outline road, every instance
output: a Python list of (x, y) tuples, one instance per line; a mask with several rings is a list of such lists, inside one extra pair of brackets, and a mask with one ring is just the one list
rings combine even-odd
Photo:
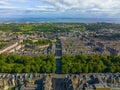
[(53, 85), (53, 90), (67, 90), (66, 85), (65, 87), (64, 79), (60, 78), (54, 78), (52, 79)]
[(59, 40), (58, 39), (58, 43), (56, 45), (55, 55), (56, 59), (56, 72), (57, 74), (61, 74), (61, 62), (62, 50), (61, 44)]

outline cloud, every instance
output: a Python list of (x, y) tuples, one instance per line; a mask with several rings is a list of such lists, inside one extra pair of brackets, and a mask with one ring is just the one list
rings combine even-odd
[(74, 11), (84, 12), (82, 11), (87, 12), (89, 11), (90, 12), (95, 12), (93, 13), (97, 12), (102, 13), (106, 13), (110, 14), (111, 12), (111, 14), (120, 13), (120, 0), (42, 0), (45, 2), (49, 4), (54, 6), (60, 10), (65, 11), (72, 9)]
[(12, 6), (9, 2), (4, 1), (0, 1), (0, 10), (5, 9), (14, 8), (16, 7)]
[(17, 14), (21, 15), (24, 14), (25, 15), (30, 14), (35, 14), (39, 15), (43, 14), (47, 14), (48, 16), (52, 14), (56, 14), (56, 17), (59, 13), (59, 17), (61, 15), (71, 16), (70, 15), (76, 16), (75, 15), (81, 16), (79, 15), (85, 16), (91, 14), (93, 16), (99, 16), (118, 17), (118, 16), (120, 13), (120, 0), (0, 0), (0, 13), (1, 15), (6, 13), (13, 14)]
[(47, 12), (52, 12), (56, 11), (55, 7), (53, 6), (37, 6), (33, 8), (29, 8), (26, 10), (37, 11), (47, 11), (45, 12), (49, 11)]
[(26, 2), (31, 0), (3, 0), (6, 2)]
[(0, 1), (0, 5), (8, 5), (10, 4), (4, 1)]

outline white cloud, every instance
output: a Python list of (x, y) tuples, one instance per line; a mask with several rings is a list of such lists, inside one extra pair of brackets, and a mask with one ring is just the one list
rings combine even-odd
[(55, 7), (60, 9), (58, 10), (63, 10), (65, 11), (70, 9), (74, 9), (74, 11), (77, 10), (86, 12), (90, 11), (95, 12), (95, 11), (103, 13), (108, 13), (108, 14), (112, 13), (110, 14), (120, 13), (120, 0), (42, 0), (45, 2), (50, 4), (51, 5), (55, 6)]
[(33, 8), (29, 8), (26, 10), (38, 11), (52, 11), (50, 12), (55, 11), (56, 11), (55, 7), (53, 6), (37, 6)]
[(3, 0), (6, 2), (24, 2), (29, 1), (31, 0)]
[(9, 5), (9, 3), (4, 1), (0, 1), (0, 5)]
[[(50, 13), (51, 12), (62, 13), (66, 14), (64, 13), (79, 14), (77, 15), (81, 14), (83, 15), (91, 13), (93, 15), (100, 15), (115, 16), (119, 14), (120, 14), (120, 0), (0, 0), (0, 14), (1, 12), (5, 12), (7, 13), (12, 12), (16, 13), (16, 11), (20, 11), (18, 12), (22, 14), (24, 13), (25, 14), (32, 13), (36, 14), (34, 13), (48, 13), (46, 12)], [(26, 3), (26, 4), (27, 5), (31, 4), (31, 7), (27, 7), (23, 8), (19, 6), (14, 5), (13, 1), (14, 2), (22, 4), (21, 5)], [(32, 6), (32, 2), (37, 3), (36, 7), (35, 5)], [(39, 4), (40, 3), (41, 3), (42, 1), (43, 5)], [(29, 2), (27, 3), (25, 2)]]
[(13, 6), (8, 2), (4, 1), (0, 1), (0, 10), (3, 9), (7, 9), (16, 8)]

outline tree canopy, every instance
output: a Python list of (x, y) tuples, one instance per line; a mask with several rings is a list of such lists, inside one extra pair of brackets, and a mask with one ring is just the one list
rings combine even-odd
[(92, 56), (80, 55), (77, 55), (73, 56), (62, 56), (61, 64), (62, 68), (62, 73), (106, 73), (108, 72), (113, 73), (120, 72), (120, 56)]
[(4, 55), (0, 55), (0, 72), (3, 73), (55, 73), (56, 69), (56, 62), (54, 56), (49, 55), (47, 56), (40, 56), (30, 57), (26, 56), (12, 55), (6, 55), (8, 56)]

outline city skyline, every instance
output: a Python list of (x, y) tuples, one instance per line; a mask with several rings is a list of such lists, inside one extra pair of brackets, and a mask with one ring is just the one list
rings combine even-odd
[(11, 18), (20, 17), (24, 18), (25, 17), (35, 17), (40, 18), (38, 17), (47, 18), (64, 18), (62, 17), (69, 18), (120, 18), (119, 13), (120, 15), (120, 1), (118, 0), (105, 0), (107, 1), (101, 0), (1, 0), (0, 3), (0, 16), (1, 18), (5, 18), (9, 17)]

